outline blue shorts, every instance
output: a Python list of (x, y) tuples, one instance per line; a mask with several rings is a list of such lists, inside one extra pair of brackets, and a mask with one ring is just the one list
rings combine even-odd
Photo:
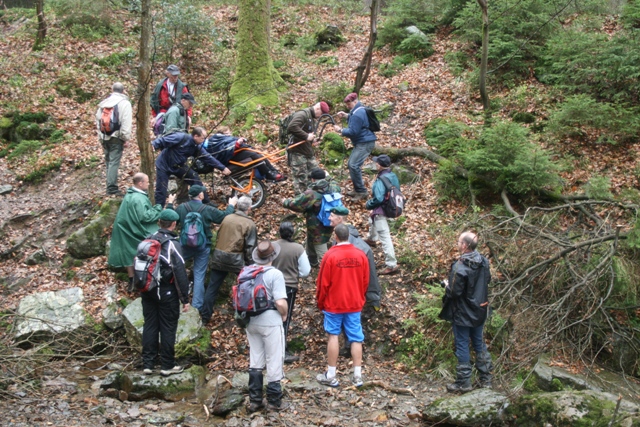
[(323, 311), (324, 315), (324, 328), (327, 333), (333, 335), (339, 335), (343, 327), (344, 327), (345, 334), (348, 341), (362, 343), (364, 340), (364, 336), (361, 324), (361, 312), (347, 313), (339, 313), (339, 314)]

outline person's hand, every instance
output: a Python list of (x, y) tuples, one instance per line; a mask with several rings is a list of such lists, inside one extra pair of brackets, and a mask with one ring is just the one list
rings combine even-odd
[(320, 145), (322, 143), (320, 142), (322, 141), (318, 140), (314, 142), (313, 141), (312, 146), (316, 147)]
[(169, 204), (173, 204), (176, 198), (176, 194), (170, 194), (167, 199), (167, 203)]
[(183, 306), (183, 310), (181, 311), (186, 312), (189, 310), (189, 306), (191, 305), (187, 304), (184, 304)]
[(345, 118), (348, 117), (348, 114), (342, 111), (338, 111), (336, 115), (341, 118)]
[(337, 133), (341, 133), (342, 128), (338, 125), (334, 125), (334, 129)]
[(243, 137), (239, 137), (237, 142), (241, 144), (246, 143), (247, 139)]
[(226, 166), (225, 169), (222, 171), (223, 175), (227, 176), (231, 174), (231, 172)]
[(307, 139), (307, 141), (313, 141), (316, 137), (314, 133), (309, 133)]
[(233, 196), (228, 200), (228, 204), (234, 207), (236, 206), (238, 201), (238, 197), (237, 196)]

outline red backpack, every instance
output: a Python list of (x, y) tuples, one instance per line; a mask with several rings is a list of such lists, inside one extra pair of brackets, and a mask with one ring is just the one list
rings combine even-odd
[(106, 107), (102, 108), (100, 122), (100, 132), (106, 135), (112, 135), (116, 131), (120, 129), (119, 115), (118, 108), (117, 104), (112, 107)]
[(232, 295), (235, 312), (235, 318), (239, 325), (244, 327), (249, 321), (250, 317), (256, 316), (263, 313), (268, 310), (274, 310), (276, 309), (274, 300), (268, 294), (263, 277), (264, 273), (274, 267), (265, 267), (258, 265), (251, 265), (243, 267), (239, 275), (237, 281), (237, 285), (233, 286)]
[(161, 250), (163, 241), (157, 240), (153, 235), (139, 243), (137, 249), (137, 253), (133, 260), (134, 272), (133, 282), (136, 289), (140, 292), (148, 292), (159, 286), (162, 275), (161, 270), (162, 261), (170, 265), (170, 261), (161, 256)]

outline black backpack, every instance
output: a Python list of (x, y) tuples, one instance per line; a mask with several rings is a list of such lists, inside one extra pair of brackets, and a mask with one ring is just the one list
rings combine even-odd
[(403, 212), (406, 200), (399, 187), (393, 186), (390, 181), (386, 176), (382, 175), (380, 178), (384, 185), (386, 190), (385, 198), (382, 204), (382, 208), (386, 217), (391, 218), (396, 218), (401, 216)]
[[(286, 146), (293, 142), (292, 139), (292, 135), (289, 134), (288, 127), (292, 120), (295, 113), (297, 112), (294, 112), (284, 118), (279, 120), (279, 128), (278, 143), (282, 146)], [(312, 119), (308, 116), (308, 120)], [(305, 111), (306, 115), (308, 113)]]
[(367, 117), (369, 124), (369, 130), (373, 132), (377, 132), (381, 130), (380, 126), (380, 122), (376, 115), (375, 111), (370, 107), (366, 106), (368, 107), (364, 107)]

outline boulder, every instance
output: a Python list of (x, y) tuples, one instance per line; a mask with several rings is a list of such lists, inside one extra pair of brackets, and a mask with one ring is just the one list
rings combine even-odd
[(34, 343), (56, 338), (61, 335), (66, 336), (88, 326), (87, 314), (81, 305), (83, 298), (83, 292), (81, 288), (72, 288), (53, 292), (42, 292), (24, 297), (19, 304), (16, 318), (14, 338), (19, 345), (29, 347)]
[(45, 249), (39, 249), (30, 255), (25, 261), (27, 265), (37, 265), (42, 263), (48, 260), (49, 259), (44, 250)]
[(316, 48), (320, 50), (328, 50), (335, 46), (339, 46), (341, 44), (346, 40), (337, 26), (331, 25), (327, 25), (324, 29), (320, 31), (315, 34), (316, 42)]
[(125, 396), (124, 400), (137, 401), (154, 398), (173, 402), (194, 397), (196, 388), (201, 387), (205, 380), (206, 373), (204, 367), (194, 365), (181, 373), (165, 377), (158, 374), (152, 375), (122, 371), (113, 372), (106, 376), (100, 385), (100, 395), (118, 398)]
[(105, 293), (106, 306), (102, 313), (103, 324), (110, 330), (115, 330), (122, 327), (124, 323), (123, 317), (121, 312), (121, 308), (118, 302), (117, 295), (117, 285), (110, 286)]
[(81, 228), (71, 235), (67, 241), (66, 247), (69, 254), (75, 258), (80, 259), (85, 259), (103, 255), (105, 252), (107, 237), (105, 234), (105, 230), (112, 226), (118, 211), (121, 201), (119, 198), (110, 198), (103, 203), (100, 209), (87, 225)]
[[(576, 391), (572, 390), (548, 393), (536, 393), (518, 397), (506, 408), (504, 416), (505, 422), (509, 423), (516, 420), (519, 426), (531, 426), (552, 425), (558, 427), (562, 426), (591, 425), (610, 425), (609, 421), (613, 419), (616, 412), (617, 399), (616, 395), (589, 390)], [(639, 406), (622, 399), (616, 418), (619, 422), (611, 424), (616, 426), (637, 425), (640, 421), (638, 414)]]
[(13, 190), (13, 186), (9, 185), (0, 185), (0, 195), (3, 195), (11, 193)]
[(244, 395), (241, 390), (233, 388), (224, 391), (223, 395), (217, 399), (210, 410), (212, 414), (223, 417), (243, 404), (244, 400)]
[(502, 423), (501, 420), (503, 409), (508, 406), (508, 401), (507, 396), (490, 389), (478, 389), (466, 394), (443, 399), (437, 400), (426, 407), (423, 412), (423, 419), (431, 423), (444, 423), (448, 425), (467, 426), (492, 425), (498, 425)]
[[(144, 323), (141, 298), (138, 298), (126, 306), (122, 313), (126, 337), (130, 345), (140, 353), (142, 349), (142, 334)], [(180, 317), (176, 334), (176, 349), (189, 347), (189, 344), (195, 343), (201, 336), (202, 321), (198, 310), (190, 306), (188, 312), (180, 312)]]

